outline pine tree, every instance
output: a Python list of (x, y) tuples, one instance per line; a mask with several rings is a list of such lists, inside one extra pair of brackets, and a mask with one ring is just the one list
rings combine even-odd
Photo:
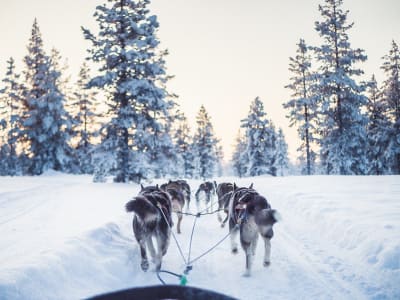
[(294, 58), (290, 56), (290, 64), (289, 71), (293, 74), (291, 78), (290, 77), (291, 83), (285, 87), (293, 91), (291, 97), (294, 97), (287, 102), (283, 106), (290, 111), (288, 116), (290, 120), (290, 126), (298, 125), (298, 134), (302, 142), (298, 150), (300, 152), (299, 161), (305, 161), (304, 171), (303, 174), (311, 175), (314, 169), (315, 155), (313, 144), (315, 140), (314, 136), (316, 132), (316, 113), (317, 111), (316, 100), (313, 92), (314, 76), (311, 69), (311, 56), (309, 53), (309, 48), (302, 38), (298, 44), (297, 54)]
[(71, 102), (70, 109), (73, 116), (72, 127), (72, 135), (75, 140), (75, 155), (77, 158), (79, 166), (79, 172), (82, 173), (89, 174), (93, 173), (92, 154), (94, 146), (94, 140), (97, 134), (100, 114), (97, 112), (99, 104), (96, 98), (98, 94), (96, 90), (87, 86), (90, 80), (90, 67), (85, 63), (83, 63), (80, 69), (73, 100)]
[(65, 129), (69, 126), (68, 121), (69, 119), (63, 105), (65, 99), (58, 87), (58, 81), (61, 73), (54, 69), (57, 64), (55, 56), (51, 58), (46, 55), (43, 49), (43, 43), (37, 22), (35, 18), (32, 30), (32, 34), (29, 42), (28, 53), (24, 60), (26, 65), (25, 78), (25, 92), (23, 102), (24, 106), (22, 118), (23, 118), (23, 134), (25, 138), (24, 143), (27, 147), (26, 152), (30, 158), (30, 164), (27, 170), (28, 174), (37, 175), (48, 169), (64, 171), (69, 162), (71, 153), (68, 144), (69, 137)]
[(270, 174), (274, 176), (276, 175), (276, 168), (275, 163), (276, 159), (275, 144), (275, 134), (273, 126), (269, 120), (267, 119), (263, 104), (258, 97), (251, 104), (249, 113), (246, 119), (243, 118), (241, 127), (246, 129), (246, 133), (245, 134), (247, 143), (246, 154), (248, 163), (246, 176), (258, 176), (264, 174)]
[(288, 169), (289, 165), (288, 152), (288, 146), (285, 139), (282, 128), (279, 128), (276, 144), (277, 153), (276, 156), (276, 165), (279, 171), (280, 176), (284, 176), (284, 171)]
[(18, 162), (17, 147), (17, 139), (21, 126), (21, 121), (19, 116), (21, 99), (22, 88), (19, 79), (20, 75), (15, 72), (14, 58), (10, 58), (7, 62), (7, 70), (5, 78), (3, 79), (4, 87), (0, 92), (0, 120), (1, 138), (0, 145), (2, 148), (1, 162), (0, 162), (3, 175), (16, 175), (20, 173)]
[(187, 119), (183, 114), (182, 116), (178, 118), (177, 125), (174, 136), (175, 144), (178, 157), (181, 161), (178, 165), (179, 173), (178, 171), (179, 176), (182, 176), (186, 178), (194, 178), (194, 171), (195, 167), (194, 162), (195, 161), (194, 156), (192, 144), (193, 144), (192, 137), (190, 132), (190, 128), (188, 124)]
[(91, 60), (102, 64), (99, 70), (100, 75), (91, 80), (90, 86), (96, 86), (108, 92), (108, 114), (110, 121), (103, 127), (110, 132), (104, 135), (109, 140), (103, 140), (115, 155), (116, 167), (116, 176), (114, 180), (118, 182), (126, 182), (131, 179), (139, 183), (141, 179), (153, 176), (152, 162), (155, 158), (155, 141), (160, 135), (165, 134), (164, 121), (169, 107), (165, 97), (165, 91), (161, 86), (167, 79), (165, 73), (163, 57), (165, 53), (157, 53), (157, 47), (159, 43), (155, 35), (159, 25), (155, 16), (150, 16), (147, 8), (149, 0), (112, 0), (105, 4), (96, 8), (95, 16), (100, 28), (97, 37), (87, 29), (83, 29), (85, 38), (92, 42), (92, 47), (89, 51)]
[(223, 174), (223, 166), (224, 154), (222, 145), (220, 145), (220, 141), (218, 139), (217, 143), (216, 148), (217, 168), (216, 166), (217, 170), (216, 169), (217, 176), (221, 177)]
[(203, 104), (200, 109), (196, 118), (197, 129), (193, 138), (193, 150), (195, 154), (196, 163), (196, 177), (202, 178), (204, 180), (211, 178), (214, 176), (217, 163), (216, 147), (218, 142), (215, 136), (212, 124), (209, 116)]
[(388, 111), (388, 116), (392, 123), (390, 127), (389, 135), (390, 139), (388, 148), (390, 164), (392, 173), (396, 174), (400, 174), (400, 52), (398, 46), (395, 41), (392, 41), (392, 47), (387, 55), (383, 56), (384, 62), (381, 68), (382, 68), (386, 75), (386, 79), (383, 84), (383, 100), (385, 101)]
[(236, 138), (236, 142), (234, 150), (232, 157), (232, 164), (235, 176), (242, 177), (244, 177), (247, 173), (248, 159), (246, 151), (247, 146), (247, 142), (244, 137), (239, 130)]
[(375, 175), (381, 175), (387, 173), (387, 168), (388, 162), (387, 157), (387, 153), (390, 137), (390, 122), (386, 115), (387, 113), (387, 106), (382, 99), (380, 94), (374, 74), (367, 88), (368, 96), (368, 118), (369, 120), (367, 129), (368, 143), (367, 157), (369, 162), (368, 174)]
[(319, 47), (314, 47), (320, 67), (317, 88), (319, 96), (319, 124), (321, 132), (321, 138), (320, 142), (322, 163), (328, 174), (366, 174), (366, 126), (367, 120), (365, 115), (361, 112), (361, 108), (366, 106), (367, 100), (363, 93), (365, 86), (357, 83), (353, 77), (363, 74), (363, 71), (355, 67), (357, 63), (365, 61), (367, 58), (362, 49), (351, 49), (347, 31), (351, 29), (354, 23), (347, 24), (347, 17), (348, 11), (341, 10), (342, 0), (325, 0), (325, 4), (318, 7), (324, 20), (315, 23), (315, 28), (325, 42)]

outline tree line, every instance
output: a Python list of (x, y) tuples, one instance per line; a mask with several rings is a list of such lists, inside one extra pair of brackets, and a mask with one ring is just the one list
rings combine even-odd
[[(62, 63), (60, 53), (54, 48), (49, 55), (44, 51), (43, 41), (37, 20), (34, 21), (22, 73), (17, 73), (13, 57), (7, 61), (7, 68), (0, 92), (0, 175), (39, 175), (50, 169), (75, 174), (93, 174), (94, 182), (103, 181), (110, 175), (117, 182), (140, 181), (146, 179), (167, 177), (208, 178), (222, 174), (223, 151), (219, 140), (215, 135), (210, 116), (203, 105), (196, 116), (197, 129), (192, 134), (187, 120), (176, 101), (177, 96), (167, 90), (167, 83), (171, 76), (166, 73), (165, 61), (168, 51), (160, 49), (157, 31), (159, 26), (156, 16), (150, 14), (148, 7), (150, 0), (121, 0), (98, 6), (94, 14), (99, 30), (95, 33), (82, 27), (84, 37), (91, 43), (86, 61), (81, 67), (77, 81), (73, 85), (65, 74), (68, 66)], [(97, 65), (98, 69), (94, 77), (88, 65)]]
[(319, 46), (308, 46), (303, 38), (299, 40), (296, 56), (290, 58), (289, 69), (291, 73), (290, 83), (285, 87), (292, 91), (291, 99), (284, 103), (284, 107), (288, 110), (291, 126), (297, 126), (301, 144), (298, 150), (302, 173), (307, 175), (319, 173), (325, 174), (364, 175), (400, 174), (400, 55), (397, 43), (393, 40), (389, 53), (383, 56), (382, 68), (386, 78), (379, 86), (373, 74), (368, 82), (357, 80), (364, 72), (358, 65), (368, 59), (364, 50), (351, 48), (348, 32), (355, 24), (349, 22), (347, 16), (349, 11), (343, 10), (343, 0), (326, 0), (319, 7), (322, 20), (315, 22), (315, 29), (323, 41)]

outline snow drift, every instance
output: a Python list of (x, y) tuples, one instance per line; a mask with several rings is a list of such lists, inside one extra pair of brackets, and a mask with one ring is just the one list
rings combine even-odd
[[(297, 299), (307, 298), (330, 299), (400, 299), (400, 238), (400, 176), (369, 177), (333, 176), (312, 176), (279, 178), (263, 177), (241, 179), (219, 178), (217, 182), (234, 180), (240, 185), (249, 185), (252, 181), (255, 187), (281, 214), (283, 219), (275, 227), (275, 235), (272, 241), (271, 267), (262, 267), (262, 245), (257, 250), (252, 277), (243, 277), (245, 259), (242, 251), (237, 255), (230, 254), (229, 238), (207, 255), (195, 262), (188, 276), (188, 284), (212, 290), (242, 299)], [(77, 299), (119, 289), (160, 284), (154, 271), (142, 272), (140, 268), (140, 255), (131, 229), (132, 215), (124, 212), (124, 204), (140, 190), (137, 185), (106, 183), (92, 183), (90, 177), (50, 173), (39, 177), (2, 177), (0, 183), (0, 299)], [(202, 254), (227, 234), (228, 229), (220, 227), (215, 214), (197, 218), (193, 239), (192, 258)], [(182, 274), (185, 265), (172, 238), (170, 247), (163, 261), (163, 269)], [(182, 223), (182, 234), (176, 237), (187, 257), (189, 247), (189, 240), (194, 218), (186, 215)], [(177, 278), (164, 275), (166, 283), (177, 284)], [(199, 181), (189, 181), (193, 191), (198, 187)], [(195, 204), (192, 200), (191, 210), (195, 212)]]

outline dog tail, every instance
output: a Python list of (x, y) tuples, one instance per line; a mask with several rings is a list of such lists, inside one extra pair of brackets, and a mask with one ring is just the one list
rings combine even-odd
[(156, 209), (153, 204), (144, 197), (140, 196), (138, 196), (126, 203), (125, 208), (127, 212), (133, 212), (140, 216), (142, 216), (148, 212), (154, 212)]

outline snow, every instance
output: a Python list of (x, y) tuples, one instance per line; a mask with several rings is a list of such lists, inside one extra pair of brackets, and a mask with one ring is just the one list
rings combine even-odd
[[(400, 176), (344, 176), (274, 177), (263, 176), (243, 179), (217, 178), (217, 182), (234, 180), (240, 185), (246, 186), (253, 182), (256, 189), (268, 199), (272, 206), (280, 212), (283, 220), (274, 226), (275, 235), (272, 241), (271, 267), (266, 268), (262, 266), (263, 242), (259, 241), (251, 277), (244, 277), (245, 258), (242, 250), (236, 255), (231, 254), (229, 238), (224, 241), (213, 251), (196, 261), (188, 277), (188, 285), (214, 290), (242, 299), (400, 299)], [(90, 176), (77, 176), (49, 172), (38, 177), (1, 177), (0, 185), (0, 299), (76, 299), (125, 288), (160, 284), (153, 269), (145, 273), (140, 270), (140, 254), (131, 229), (132, 215), (124, 212), (124, 204), (139, 191), (139, 186), (132, 184), (92, 183)], [(191, 258), (199, 256), (224, 237), (229, 229), (219, 227), (216, 214), (197, 218), (193, 239)], [(169, 249), (163, 261), (163, 269), (182, 274), (185, 266), (172, 237)], [(185, 255), (188, 255), (189, 240), (194, 218), (184, 215), (181, 235), (176, 235)], [(162, 278), (169, 284), (178, 284), (177, 278), (162, 274)], [(190, 180), (193, 193), (201, 181)], [(195, 210), (196, 205), (192, 194), (191, 211)]]

